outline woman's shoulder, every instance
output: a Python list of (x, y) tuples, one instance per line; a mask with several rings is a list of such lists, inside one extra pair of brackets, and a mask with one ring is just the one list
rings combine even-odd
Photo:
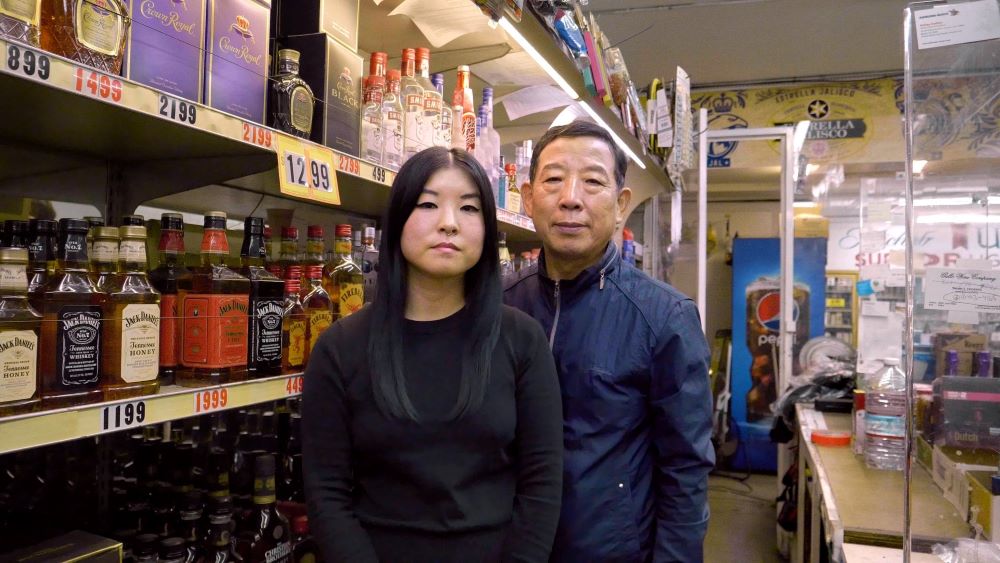
[(335, 347), (351, 347), (360, 345), (366, 349), (371, 319), (371, 306), (367, 305), (352, 315), (341, 318), (334, 322), (328, 330), (321, 336), (321, 340), (325, 340), (327, 345)]
[(501, 334), (505, 337), (510, 339), (523, 345), (532, 342), (537, 339), (546, 340), (544, 332), (540, 324), (532, 317), (519, 309), (506, 305), (502, 306)]

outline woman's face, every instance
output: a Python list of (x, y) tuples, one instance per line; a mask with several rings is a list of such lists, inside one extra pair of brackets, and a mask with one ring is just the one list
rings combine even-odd
[(485, 228), (479, 191), (467, 174), (458, 168), (450, 167), (439, 170), (431, 176), (402, 230), (401, 250), (410, 268), (429, 278), (446, 279), (461, 276), (477, 264), (482, 254)]

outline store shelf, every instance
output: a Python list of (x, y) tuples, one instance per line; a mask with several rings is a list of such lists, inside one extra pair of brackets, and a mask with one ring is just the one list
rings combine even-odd
[(201, 388), (188, 388), (176, 386), (163, 387), (158, 394), (133, 399), (107, 402), (0, 419), (0, 454), (144, 426), (298, 396), (302, 389), (302, 374), (298, 373)]

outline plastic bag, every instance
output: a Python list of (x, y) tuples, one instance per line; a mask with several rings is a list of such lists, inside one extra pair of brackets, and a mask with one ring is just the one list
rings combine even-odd
[(946, 563), (1000, 563), (1000, 545), (987, 541), (983, 541), (965, 538), (952, 541), (946, 545), (938, 544), (933, 546), (932, 553)]

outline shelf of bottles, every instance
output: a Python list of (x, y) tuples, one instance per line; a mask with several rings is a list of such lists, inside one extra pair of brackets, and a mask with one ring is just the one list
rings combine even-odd
[(827, 336), (836, 338), (852, 346), (856, 346), (857, 307), (856, 286), (858, 274), (854, 272), (829, 271), (826, 277), (826, 307), (825, 330)]

